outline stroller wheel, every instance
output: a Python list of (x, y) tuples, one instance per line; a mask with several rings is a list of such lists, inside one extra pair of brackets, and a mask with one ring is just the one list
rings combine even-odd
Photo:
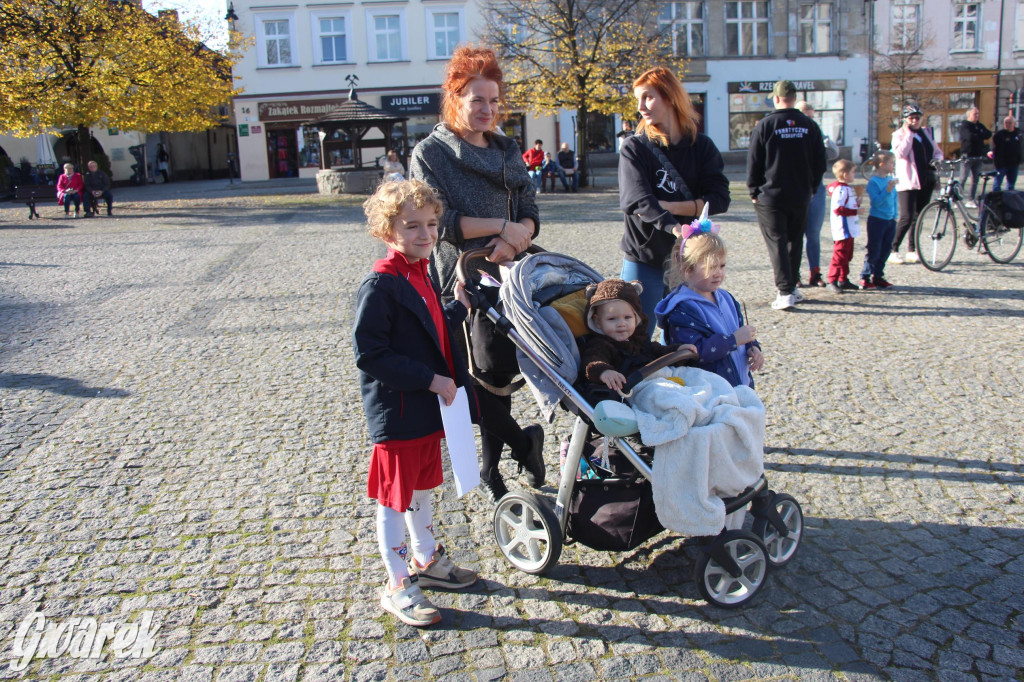
[(543, 500), (534, 494), (516, 491), (504, 496), (496, 506), (493, 519), (495, 536), (502, 554), (516, 568), (529, 574), (542, 574), (558, 562), (563, 544), (560, 526), (556, 516)]
[[(756, 516), (751, 530), (763, 541), (767, 552), (768, 560), (773, 567), (781, 567), (790, 561), (795, 555), (802, 539), (803, 527), (803, 517), (801, 508), (796, 499), (787, 494), (775, 494), (767, 511), (769, 516)], [(771, 517), (772, 509), (778, 515), (777, 520), (785, 529), (784, 535)]]
[(751, 532), (743, 530), (730, 530), (722, 533), (701, 551), (694, 567), (694, 577), (699, 591), (706, 601), (716, 606), (728, 609), (737, 608), (753, 598), (765, 583), (769, 565), (766, 549), (760, 539)]

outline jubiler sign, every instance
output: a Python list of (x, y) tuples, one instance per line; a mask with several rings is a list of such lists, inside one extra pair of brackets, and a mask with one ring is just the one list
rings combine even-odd
[(265, 122), (288, 121), (304, 122), (325, 115), (348, 100), (341, 100), (318, 100), (296, 101), (261, 102), (258, 106), (258, 116), (260, 121)]

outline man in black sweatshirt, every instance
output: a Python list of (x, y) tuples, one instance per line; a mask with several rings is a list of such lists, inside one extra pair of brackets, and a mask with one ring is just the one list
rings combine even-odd
[(966, 120), (960, 122), (958, 129), (959, 138), (961, 143), (961, 155), (963, 159), (960, 178), (961, 186), (965, 189), (968, 173), (971, 177), (970, 202), (975, 202), (976, 198), (978, 182), (985, 156), (987, 156), (989, 149), (986, 141), (992, 137), (992, 132), (983, 124), (979, 123), (979, 108), (971, 107), (966, 113)]
[(826, 159), (822, 133), (815, 122), (795, 108), (796, 88), (790, 80), (780, 80), (774, 86), (772, 99), (776, 110), (757, 123), (751, 135), (747, 161), (747, 183), (773, 267), (778, 295), (771, 305), (775, 309), (788, 309), (804, 298), (797, 289), (807, 211), (812, 195), (824, 176)]

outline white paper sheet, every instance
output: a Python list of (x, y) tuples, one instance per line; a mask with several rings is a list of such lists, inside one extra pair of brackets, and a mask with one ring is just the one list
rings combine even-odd
[(448, 452), (459, 498), (480, 484), (479, 467), (474, 435), (465, 387), (459, 387), (455, 398), (450, 406), (446, 406), (442, 397), (438, 396)]

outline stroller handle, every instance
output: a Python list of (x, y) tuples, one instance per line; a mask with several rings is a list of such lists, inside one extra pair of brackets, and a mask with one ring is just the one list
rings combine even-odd
[(632, 373), (628, 376), (625, 384), (622, 389), (623, 394), (629, 394), (635, 386), (655, 372), (665, 367), (675, 365), (685, 361), (698, 358), (699, 356), (692, 348), (684, 347), (674, 352), (659, 358)]
[[(467, 264), (475, 260), (484, 259), (493, 251), (492, 247), (480, 247), (478, 248), (468, 249), (460, 254), (456, 264), (455, 271), (458, 282), (465, 286), (468, 281), (466, 275)], [(531, 244), (525, 252), (531, 254), (544, 252), (545, 250), (538, 246)]]

